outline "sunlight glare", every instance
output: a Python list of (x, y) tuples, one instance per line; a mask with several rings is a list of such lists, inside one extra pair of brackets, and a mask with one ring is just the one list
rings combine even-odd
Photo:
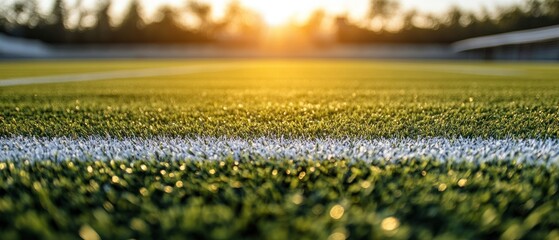
[(255, 4), (254, 9), (262, 15), (262, 17), (266, 23), (270, 26), (278, 26), (286, 24), (292, 19), (296, 17), (297, 13), (297, 9), (291, 2), (283, 1), (262, 1), (262, 4)]

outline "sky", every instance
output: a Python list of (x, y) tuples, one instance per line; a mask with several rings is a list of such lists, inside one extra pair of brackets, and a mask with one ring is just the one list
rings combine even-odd
[[(239, 0), (244, 6), (254, 10), (262, 15), (268, 25), (279, 25), (284, 24), (290, 21), (301, 21), (307, 18), (310, 13), (317, 9), (323, 9), (332, 14), (336, 14), (349, 13), (349, 16), (355, 19), (362, 19), (366, 16), (368, 7), (370, 0)], [(415, 9), (422, 13), (431, 13), (438, 14), (443, 12), (453, 6), (458, 6), (462, 8), (475, 11), (484, 8), (491, 10), (501, 6), (505, 6), (525, 1), (527, 0), (400, 0), (402, 10), (406, 10)], [(148, 16), (153, 16), (160, 5), (167, 4), (178, 7), (183, 6), (187, 0), (140, 0), (145, 6), (145, 11)], [(219, 17), (227, 5), (232, 0), (198, 0), (201, 2), (212, 4), (215, 17)], [(113, 11), (115, 16), (119, 16), (123, 9), (125, 9), (130, 0), (119, 0), (114, 2)], [(85, 5), (94, 5), (100, 0), (66, 0), (71, 4), (77, 1), (81, 1)], [(41, 0), (41, 4), (49, 5), (52, 0)]]
[[(252, 9), (260, 13), (268, 25), (277, 25), (285, 23), (291, 19), (300, 20), (305, 19), (314, 10), (321, 8), (333, 14), (349, 13), (352, 17), (360, 19), (367, 15), (367, 10), (370, 0), (240, 0), (243, 5)], [(403, 10), (416, 9), (420, 12), (427, 13), (441, 13), (453, 6), (458, 6), (465, 9), (474, 10), (478, 10), (482, 8), (493, 9), (500, 6), (505, 6), (520, 2), (524, 0), (400, 0), (401, 6)], [(201, 0), (202, 2), (211, 3), (214, 8), (216, 14), (221, 13), (230, 0)], [(166, 2), (176, 5), (180, 5), (185, 0), (161, 0), (156, 2), (151, 0), (142, 0), (149, 7), (145, 10), (154, 9), (156, 4)]]

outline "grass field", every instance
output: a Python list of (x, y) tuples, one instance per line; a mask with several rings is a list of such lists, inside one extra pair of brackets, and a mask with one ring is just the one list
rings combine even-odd
[[(460, 73), (460, 64), (385, 63), (360, 61), (300, 61), (296, 62), (258, 61), (231, 62), (238, 69), (187, 75), (79, 83), (70, 83), (0, 88), (0, 105), (2, 112), (0, 135), (59, 136), (109, 135), (114, 137), (163, 135), (180, 136), (229, 136), (234, 137), (273, 136), (300, 137), (358, 137), (363, 138), (436, 136), (453, 137), (516, 138), (559, 137), (559, 80), (557, 76), (559, 69), (556, 65), (482, 65), (464, 66), (471, 73)], [(100, 65), (98, 72), (114, 66), (131, 67), (133, 62), (116, 63), (90, 62), (74, 67), (75, 63), (50, 63), (56, 74), (60, 74), (61, 69), (91, 69), (93, 65)], [(33, 63), (18, 64), (5, 64), (1, 68), (33, 68)], [(167, 62), (173, 66), (181, 64), (212, 64), (212, 62)], [(12, 71), (0, 71), (0, 78), (13, 77)], [(511, 74), (505, 76), (483, 75), (488, 72), (494, 74)], [(158, 67), (166, 64), (157, 61), (153, 66)], [(145, 62), (140, 62), (139, 66), (150, 66)], [(45, 75), (54, 73), (44, 69)]]
[(254, 239), (303, 239), (450, 238), (559, 239), (559, 164), (559, 65), (542, 63), (392, 62), (345, 60), (276, 60), (132, 61), (24, 62), (0, 63), (0, 82), (22, 78), (149, 69), (170, 69), (178, 67), (205, 68), (199, 72), (69, 83), (55, 83), (0, 87), (0, 229), (0, 239), (22, 238), (115, 239), (135, 238)]

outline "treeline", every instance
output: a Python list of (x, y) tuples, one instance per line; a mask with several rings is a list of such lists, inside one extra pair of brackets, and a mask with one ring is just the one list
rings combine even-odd
[[(12, 0), (0, 6), (0, 32), (14, 36), (41, 40), (45, 42), (59, 44), (147, 43), (168, 44), (220, 42), (220, 44), (245, 45), (257, 43), (262, 41), (266, 26), (259, 14), (243, 7), (238, 0), (233, 0), (227, 7), (221, 19), (213, 19), (212, 14), (212, 6), (197, 0), (185, 0), (182, 8), (164, 6), (159, 9), (156, 19), (146, 20), (138, 0), (133, 0), (119, 20), (115, 21), (110, 9), (117, 0), (99, 0), (97, 6), (93, 9), (82, 7), (79, 0), (72, 7), (65, 0), (54, 0), (54, 5), (49, 13), (43, 13), (38, 4), (39, 0)], [(528, 0), (524, 3), (500, 9), (498, 13), (465, 11), (456, 7), (439, 16), (418, 13), (414, 10), (402, 13), (398, 0), (371, 0), (369, 13), (366, 19), (358, 21), (342, 16), (330, 16), (322, 10), (315, 11), (305, 23), (290, 26), (293, 37), (283, 41), (322, 43), (326, 40), (344, 43), (449, 43), (472, 37), (487, 35), (559, 24), (559, 0)], [(401, 26), (397, 30), (389, 29), (389, 24), (399, 22)], [(335, 20), (333, 25), (327, 25), (328, 20)], [(325, 32), (332, 37), (324, 37)], [(185, 18), (189, 19), (187, 24)]]
[[(229, 4), (223, 18), (219, 20), (212, 20), (211, 15), (212, 9), (210, 5), (191, 0), (185, 0), (184, 8), (172, 8), (168, 6), (161, 7), (158, 11), (158, 18), (154, 21), (148, 22), (143, 16), (141, 6), (138, 0), (132, 1), (122, 19), (118, 24), (113, 24), (113, 18), (110, 13), (111, 7), (116, 1), (108, 0), (100, 0), (96, 9), (84, 9), (79, 6), (70, 6), (63, 0), (55, 0), (52, 10), (49, 14), (41, 14), (37, 0), (16, 0), (6, 7), (0, 10), (0, 32), (19, 37), (37, 39), (50, 43), (60, 44), (107, 43), (150, 43), (163, 44), (212, 42), (219, 38), (227, 39), (231, 43), (245, 44), (256, 40), (251, 36), (259, 36), (263, 27), (257, 14), (245, 8), (238, 2), (234, 1)], [(186, 16), (193, 18), (195, 23), (188, 25), (182, 19)], [(78, 18), (69, 19), (70, 13), (77, 14)], [(94, 24), (87, 24), (92, 19), (94, 20)]]
[[(373, 31), (366, 27), (362, 27), (350, 22), (344, 17), (338, 17), (337, 22), (337, 38), (339, 42), (348, 43), (450, 43), (469, 38), (500, 33), (555, 25), (559, 24), (559, 0), (530, 0), (522, 4), (500, 9), (498, 13), (492, 14), (487, 11), (477, 13), (465, 11), (455, 7), (442, 16), (422, 15), (413, 10), (401, 15), (402, 27), (397, 31), (386, 31), (386, 24), (391, 21), (400, 6), (397, 0), (372, 0), (368, 21), (382, 24), (381, 29)], [(418, 21), (423, 22), (421, 27)]]

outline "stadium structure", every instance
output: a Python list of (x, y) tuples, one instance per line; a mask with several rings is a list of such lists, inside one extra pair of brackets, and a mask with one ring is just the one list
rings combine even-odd
[(554, 26), (499, 34), (468, 39), (453, 44), (453, 49), (464, 57), (472, 59), (501, 60), (559, 60), (559, 25)]

